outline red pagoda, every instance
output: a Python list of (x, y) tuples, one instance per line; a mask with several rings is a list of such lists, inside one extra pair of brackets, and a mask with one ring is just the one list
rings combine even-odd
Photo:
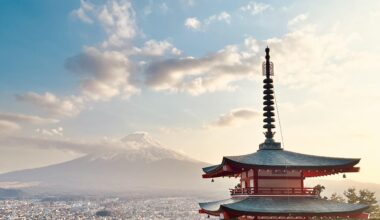
[(237, 219), (241, 220), (252, 219), (273, 219), (280, 220), (320, 218), (349, 218), (368, 219), (368, 214), (363, 212), (369, 207), (365, 205), (341, 203), (320, 198), (318, 188), (304, 187), (304, 178), (323, 176), (351, 172), (359, 172), (359, 167), (355, 167), (361, 160), (356, 158), (343, 158), (308, 155), (284, 150), (279, 142), (273, 140), (275, 124), (273, 78), (273, 64), (270, 60), (269, 50), (267, 46), (265, 60), (263, 64), (264, 84), (264, 109), (263, 118), (266, 139), (255, 153), (238, 156), (225, 156), (220, 164), (203, 168), (203, 178), (230, 177), (240, 178), (240, 183), (234, 188), (230, 190), (231, 198), (219, 201), (200, 203), (200, 213), (217, 216), (221, 219)]

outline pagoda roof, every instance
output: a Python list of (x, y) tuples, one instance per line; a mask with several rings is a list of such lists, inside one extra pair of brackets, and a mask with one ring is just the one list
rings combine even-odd
[(219, 215), (219, 213), (226, 212), (234, 216), (245, 215), (274, 216), (288, 215), (299, 216), (311, 216), (342, 215), (359, 214), (369, 207), (362, 204), (354, 204), (342, 203), (313, 197), (271, 196), (254, 196), (252, 197), (237, 197), (219, 201), (203, 203), (199, 203), (201, 210), (201, 212), (213, 215)]
[(348, 158), (330, 157), (311, 155), (303, 154), (284, 150), (281, 148), (277, 149), (261, 149), (254, 153), (238, 156), (227, 156), (223, 157), (222, 164), (211, 166), (203, 168), (205, 178), (232, 175), (242, 171), (242, 169), (252, 169), (256, 168), (261, 169), (291, 169), (314, 170), (322, 170), (326, 169), (335, 172), (358, 172), (356, 171), (348, 169), (356, 165), (361, 160), (358, 158)]

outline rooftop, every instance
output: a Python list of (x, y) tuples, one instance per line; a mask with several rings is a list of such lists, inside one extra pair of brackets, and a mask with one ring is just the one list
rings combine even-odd
[(238, 213), (248, 215), (264, 215), (268, 216), (271, 215), (275, 216), (286, 215), (291, 215), (295, 216), (300, 215), (304, 216), (307, 215), (311, 216), (336, 215), (348, 215), (360, 212), (369, 207), (361, 204), (352, 204), (342, 203), (310, 197), (265, 196), (255, 196), (253, 197), (232, 198), (214, 202), (200, 203), (201, 211), (210, 214), (216, 214), (227, 210), (230, 213)]

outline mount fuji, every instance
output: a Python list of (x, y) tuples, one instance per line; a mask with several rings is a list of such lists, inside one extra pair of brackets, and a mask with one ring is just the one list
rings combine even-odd
[(36, 184), (31, 189), (41, 192), (123, 192), (156, 191), (168, 190), (173, 191), (196, 191), (218, 189), (226, 189), (223, 187), (216, 187), (222, 183), (212, 183), (201, 178), (202, 171), (201, 168), (209, 165), (209, 164), (192, 159), (178, 152), (165, 147), (146, 133), (141, 132), (128, 135), (120, 140), (117, 148), (108, 148), (100, 153), (92, 153), (73, 160), (62, 163), (39, 168), (16, 171), (0, 175), (0, 182), (11, 182), (32, 183)]

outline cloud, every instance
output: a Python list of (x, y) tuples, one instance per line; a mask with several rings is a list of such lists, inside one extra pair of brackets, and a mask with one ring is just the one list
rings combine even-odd
[(231, 15), (228, 13), (224, 11), (219, 14), (210, 16), (210, 17), (205, 20), (205, 24), (209, 24), (213, 22), (218, 21), (224, 22), (228, 24), (232, 23), (231, 22)]
[(70, 71), (77, 74), (80, 78), (80, 88), (81, 94), (86, 100), (95, 101), (106, 101), (118, 96), (126, 99), (135, 94), (138, 94), (140, 90), (138, 82), (136, 81), (139, 77), (137, 72), (138, 65), (131, 61), (131, 57), (135, 57), (134, 61), (149, 59), (153, 57), (169, 55), (181, 55), (181, 51), (165, 40), (161, 41), (151, 39), (146, 41), (142, 47), (135, 46), (132, 41), (139, 32), (135, 23), (135, 13), (130, 2), (126, 0), (109, 0), (103, 5), (95, 5), (89, 10), (91, 18), (99, 22), (108, 36), (99, 46), (85, 46), (80, 54), (68, 58), (65, 63), (65, 67)]
[(212, 92), (222, 90), (234, 90), (232, 83), (254, 74), (259, 70), (261, 61), (257, 54), (259, 47), (256, 40), (252, 38), (247, 38), (242, 46), (230, 45), (217, 52), (201, 58), (186, 57), (178, 59), (170, 59), (151, 63), (145, 71), (146, 77), (146, 84), (156, 90), (166, 90), (174, 92), (187, 92), (193, 95), (198, 95), (207, 92)]
[(195, 30), (199, 30), (201, 27), (201, 22), (195, 17), (191, 17), (186, 19), (184, 24), (187, 28)]
[(122, 97), (127, 98), (139, 91), (137, 87), (133, 85), (130, 78), (131, 76), (131, 64), (127, 56), (121, 52), (113, 50), (100, 51), (100, 49), (93, 47), (86, 47), (81, 54), (67, 59), (65, 64), (66, 68), (82, 77), (81, 85), (80, 87), (84, 96), (92, 100), (108, 100), (113, 97), (118, 95), (122, 95)]
[(218, 119), (214, 122), (210, 123), (207, 127), (211, 128), (220, 127), (227, 127), (236, 126), (241, 124), (247, 121), (257, 118), (260, 114), (257, 110), (249, 108), (241, 108), (237, 109), (234, 109), (225, 114), (220, 115)]
[[(308, 86), (311, 88), (327, 84), (325, 80), (332, 81), (343, 76), (343, 69), (350, 70), (349, 66), (351, 66), (359, 60), (360, 53), (356, 53), (350, 52), (349, 47), (350, 43), (354, 38), (338, 32), (332, 32), (324, 33), (318, 32), (313, 25), (304, 25), (296, 30), (288, 33), (279, 38), (271, 38), (263, 41), (259, 41), (252, 37), (247, 37), (242, 44), (229, 45), (218, 51), (202, 57), (183, 57), (166, 59), (150, 63), (145, 70), (146, 80), (146, 84), (153, 89), (158, 91), (181, 92), (185, 92), (194, 95), (199, 95), (206, 92), (225, 91), (233, 91), (236, 87), (236, 83), (244, 79), (253, 80), (262, 74), (261, 67), (263, 60), (263, 53), (264, 49), (268, 44), (271, 49), (271, 59), (274, 63), (275, 69), (275, 76), (281, 75), (278, 84), (286, 85), (294, 89)], [(276, 66), (282, 67), (277, 73)]]
[(256, 15), (261, 13), (270, 8), (270, 5), (262, 3), (259, 3), (251, 1), (246, 5), (241, 7), (240, 10), (244, 12), (248, 12), (252, 14), (252, 15)]
[(93, 5), (90, 3), (84, 0), (80, 0), (80, 7), (77, 9), (71, 12), (71, 15), (86, 23), (92, 24), (93, 22), (93, 21), (89, 16), (87, 13), (91, 12), (93, 9)]
[(47, 129), (37, 128), (35, 131), (40, 134), (44, 136), (61, 136), (62, 138), (63, 134), (63, 128), (61, 127), (56, 127), (58, 128)]
[(103, 48), (121, 47), (129, 44), (129, 40), (133, 39), (136, 35), (138, 31), (135, 22), (135, 13), (133, 9), (130, 1), (126, 0), (122, 0), (118, 1), (114, 0), (115, 1), (109, 1), (105, 4), (93, 11), (95, 16), (103, 27), (109, 37), (102, 43)]
[(71, 14), (77, 17), (82, 21), (86, 23), (93, 23), (96, 21), (101, 25), (107, 34), (107, 39), (102, 42), (102, 46), (105, 48), (124, 47), (122, 46), (128, 45), (129, 41), (137, 35), (138, 31), (135, 22), (135, 13), (129, 0), (107, 0), (105, 4), (100, 5), (96, 5), (89, 2), (90, 1), (81, 0), (80, 7), (72, 12)]
[(13, 136), (6, 137), (0, 138), (0, 146), (17, 147), (24, 147), (44, 149), (57, 149), (70, 151), (82, 153), (87, 153), (99, 151), (105, 149), (107, 145), (102, 146), (102, 142), (75, 141), (67, 139), (47, 137)]
[[(340, 78), (343, 70), (347, 65), (351, 65), (357, 61), (361, 55), (358, 53), (354, 53), (348, 49), (350, 44), (350, 37), (344, 34), (336, 33), (332, 32), (328, 33), (318, 33), (314, 27), (309, 25), (284, 35), (281, 39), (275, 38), (267, 40), (273, 52), (271, 56), (275, 66), (281, 67), (281, 79), (279, 83), (295, 88), (301, 88), (307, 86), (314, 87), (322, 83), (326, 85), (327, 81)], [(276, 76), (276, 67), (275, 74)]]
[(215, 22), (223, 22), (229, 24), (231, 23), (231, 15), (228, 13), (224, 11), (218, 14), (212, 15), (202, 21), (201, 22), (198, 18), (194, 17), (187, 18), (184, 23), (184, 24), (188, 29), (197, 30), (205, 29), (206, 27)]
[(150, 56), (161, 56), (167, 54), (167, 53), (176, 55), (180, 55), (182, 53), (181, 52), (178, 48), (174, 47), (171, 43), (165, 40), (163, 41), (151, 40), (149, 40), (145, 42), (143, 47), (142, 48), (134, 47), (135, 53), (135, 55)]
[(302, 14), (301, 14), (295, 17), (288, 22), (288, 27), (291, 27), (296, 25), (302, 22), (303, 21), (307, 20), (308, 16), (308, 14), (306, 13)]
[(22, 128), (17, 124), (17, 123), (5, 120), (1, 120), (0, 118), (0, 135), (8, 134), (18, 130)]
[(8, 121), (16, 123), (21, 123), (40, 124), (45, 124), (56, 123), (60, 121), (58, 119), (50, 118), (43, 118), (38, 116), (21, 114), (13, 113), (8, 113), (0, 112), (0, 120)]
[(45, 124), (56, 123), (60, 121), (58, 119), (48, 118), (43, 118), (38, 116), (21, 114), (13, 113), (8, 113), (0, 112), (0, 135), (9, 134), (22, 129), (21, 125), (28, 124)]
[(54, 116), (73, 116), (79, 114), (83, 109), (83, 102), (82, 98), (73, 96), (64, 98), (60, 98), (55, 95), (51, 93), (47, 92), (43, 94), (38, 94), (34, 92), (29, 92), (25, 94), (16, 95), (17, 100), (28, 102), (43, 109), (50, 114)]
[(38, 133), (47, 132), (41, 136), (6, 136), (0, 137), (0, 146), (27, 148), (52, 149), (75, 152), (85, 154), (109, 153), (126, 152), (130, 152), (138, 150), (142, 148), (157, 147), (164, 147), (157, 141), (149, 136), (148, 136), (143, 139), (137, 138), (146, 132), (139, 132), (133, 133), (121, 139), (105, 138), (92, 140), (86, 139), (74, 139), (66, 138), (59, 134), (64, 130), (57, 127), (57, 135), (51, 130), (39, 130)]

